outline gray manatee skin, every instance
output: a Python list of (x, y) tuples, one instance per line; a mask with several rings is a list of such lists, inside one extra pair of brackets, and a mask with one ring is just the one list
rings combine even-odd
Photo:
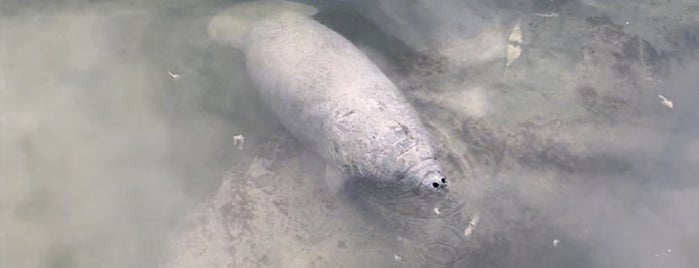
[(415, 110), (394, 84), (369, 58), (345, 38), (309, 17), (294, 12), (286, 12), (253, 24), (241, 44), (250, 78), (257, 87), (261, 97), (293, 136), (310, 147), (327, 161), (344, 171), (347, 175), (386, 182), (404, 182), (432, 190), (445, 188), (446, 182), (427, 133)]

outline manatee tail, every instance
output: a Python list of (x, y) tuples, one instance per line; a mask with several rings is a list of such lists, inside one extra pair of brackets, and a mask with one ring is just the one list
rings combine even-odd
[(209, 35), (215, 40), (241, 49), (248, 33), (257, 22), (280, 14), (286, 12), (294, 12), (309, 16), (313, 15), (317, 12), (314, 7), (299, 3), (279, 0), (258, 0), (238, 3), (220, 13), (209, 22), (208, 29)]

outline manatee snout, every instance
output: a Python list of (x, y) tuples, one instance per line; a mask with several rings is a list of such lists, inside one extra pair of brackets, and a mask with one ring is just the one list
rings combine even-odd
[(446, 187), (447, 185), (447, 178), (439, 171), (432, 171), (427, 173), (421, 181), (422, 186), (425, 187), (433, 189), (441, 189)]

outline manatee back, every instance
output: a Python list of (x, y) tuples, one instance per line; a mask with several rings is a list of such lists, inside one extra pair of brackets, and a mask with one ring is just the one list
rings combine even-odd
[(245, 50), (248, 70), (262, 97), (289, 131), (300, 140), (312, 146), (318, 153), (353, 175), (374, 177), (383, 180), (393, 180), (403, 177), (410, 169), (424, 161), (434, 161), (434, 153), (426, 133), (416, 113), (407, 100), (390, 80), (358, 49), (343, 37), (310, 18), (293, 14), (284, 14), (279, 17), (261, 22), (250, 32), (248, 45)]

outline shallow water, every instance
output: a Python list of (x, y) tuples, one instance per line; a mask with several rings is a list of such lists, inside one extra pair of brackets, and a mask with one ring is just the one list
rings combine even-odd
[[(411, 6), (398, 1), (310, 1), (322, 10), (315, 18), (347, 37), (366, 52), (410, 98), (439, 145), (440, 158), (451, 180), (447, 195), (421, 196), (354, 180), (341, 186), (339, 192), (326, 182), (327, 171), (320, 161), (288, 135), (258, 100), (254, 88), (247, 79), (240, 54), (209, 39), (205, 30), (209, 18), (235, 1), (4, 1), (0, 5), (0, 267), (659, 267), (696, 267), (699, 246), (698, 179), (699, 143), (696, 124), (698, 92), (699, 5), (690, 0), (580, 1), (519, 0), (515, 1), (412, 1)], [(518, 57), (507, 58), (508, 47), (520, 51)], [(235, 135), (245, 136), (243, 147), (234, 144)], [(521, 30), (521, 40), (511, 37), (516, 24)], [(658, 95), (672, 101), (671, 109)]]

